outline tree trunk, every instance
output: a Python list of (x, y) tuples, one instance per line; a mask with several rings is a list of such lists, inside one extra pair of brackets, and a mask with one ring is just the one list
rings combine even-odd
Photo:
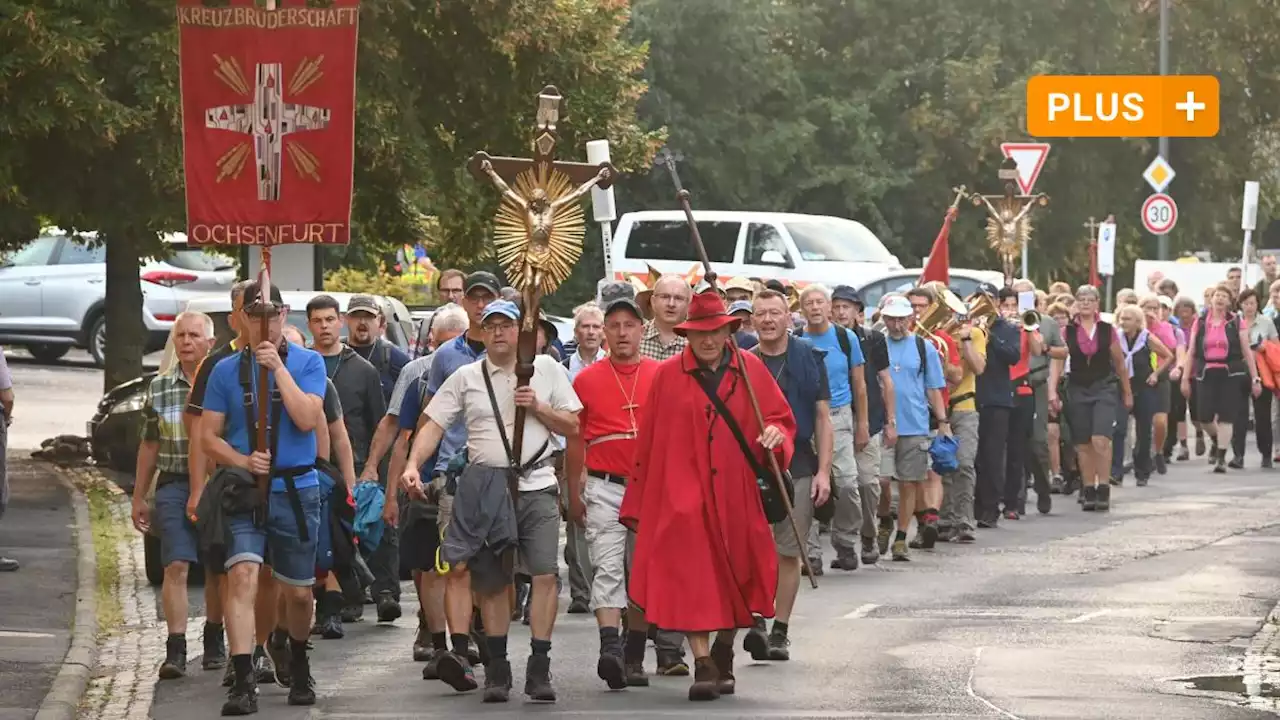
[(104, 377), (104, 391), (142, 375), (142, 361), (147, 335), (143, 319), (143, 299), (139, 276), (139, 252), (135, 233), (119, 228), (103, 228), (106, 239), (106, 295), (108, 300), (105, 304), (107, 336)]

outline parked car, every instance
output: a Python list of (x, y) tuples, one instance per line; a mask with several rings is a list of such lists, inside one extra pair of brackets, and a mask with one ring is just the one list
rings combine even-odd
[[(863, 284), (858, 290), (868, 310), (868, 315), (878, 304), (884, 295), (891, 292), (905, 292), (916, 285), (923, 271), (923, 268), (890, 273)], [(949, 272), (951, 289), (962, 298), (966, 298), (978, 289), (979, 284), (985, 282), (1000, 287), (1004, 282), (1003, 274), (996, 271), (974, 270), (958, 268), (952, 268)]]
[[(61, 358), (73, 347), (85, 348), (99, 367), (104, 364), (107, 337), (105, 315), (106, 293), (105, 245), (96, 242), (97, 233), (85, 232), (72, 236), (57, 228), (45, 228), (40, 236), (0, 261), (0, 343), (26, 348), (38, 361), (51, 362)], [(144, 322), (148, 335), (144, 352), (153, 352), (163, 347), (174, 319), (186, 301), (198, 293), (229, 288), (235, 279), (235, 261), (187, 244), (184, 234), (165, 234), (162, 238), (169, 250), (166, 258), (147, 259), (140, 271)]]
[[(714, 270), (724, 278), (737, 276), (775, 278), (799, 285), (818, 282), (833, 286), (839, 284), (862, 284), (903, 266), (872, 231), (857, 221), (828, 216), (746, 211), (695, 211), (694, 218)], [(618, 280), (622, 271), (643, 276), (651, 266), (662, 273), (687, 274), (701, 263), (693, 246), (684, 214), (679, 211), (647, 211), (627, 213), (619, 220), (612, 250)]]

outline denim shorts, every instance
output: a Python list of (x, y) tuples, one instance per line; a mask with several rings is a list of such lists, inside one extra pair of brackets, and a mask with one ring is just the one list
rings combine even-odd
[(155, 516), (153, 522), (160, 541), (162, 566), (166, 567), (174, 562), (198, 563), (198, 542), (196, 529), (187, 516), (186, 508), (190, 495), (189, 482), (173, 481), (164, 484), (156, 489), (154, 498), (155, 508)]
[(320, 490), (317, 486), (297, 489), (307, 529), (307, 541), (301, 541), (292, 505), (287, 494), (282, 492), (271, 492), (267, 520), (263, 527), (256, 526), (250, 514), (229, 517), (230, 537), (225, 566), (228, 570), (241, 562), (252, 562), (261, 565), (269, 550), (273, 575), (278, 580), (291, 586), (308, 587), (314, 585), (321, 506)]

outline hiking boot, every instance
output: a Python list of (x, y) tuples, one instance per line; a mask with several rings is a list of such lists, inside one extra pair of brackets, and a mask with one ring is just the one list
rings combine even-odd
[(202, 636), (203, 649), (202, 666), (203, 670), (213, 670), (225, 668), (228, 663), (228, 657), (224, 631), (221, 626), (216, 626), (206, 622)]
[(953, 535), (951, 541), (958, 544), (972, 544), (976, 539), (973, 531), (966, 529), (958, 529)]
[(877, 563), (881, 554), (876, 542), (876, 538), (863, 536), (862, 539), (862, 550), (860, 559), (863, 565), (873, 565)]
[(166, 645), (166, 656), (159, 668), (158, 677), (163, 680), (177, 679), (185, 676), (187, 663), (186, 640), (184, 636), (176, 636), (167, 638)]
[(681, 677), (689, 675), (689, 668), (686, 662), (678, 654), (672, 653), (659, 653), (656, 674), (660, 676), (664, 676), (673, 677), (677, 676)]
[(888, 553), (891, 539), (893, 535), (893, 527), (882, 523), (877, 532), (876, 540), (880, 556)]
[(1244, 461), (1242, 457), (1238, 455), (1233, 455), (1232, 460), (1228, 462), (1227, 466), (1232, 469), (1244, 469)]
[(924, 515), (920, 528), (919, 533), (923, 549), (934, 549), (939, 536), (938, 521), (937, 515), (931, 512)]
[(688, 697), (690, 701), (712, 701), (720, 698), (719, 679), (716, 663), (709, 657), (695, 659), (694, 681), (689, 690)]
[(297, 657), (292, 657), (289, 666), (289, 675), (291, 679), (287, 701), (288, 705), (295, 706), (307, 706), (314, 705), (316, 701), (315, 682), (310, 672), (309, 658), (304, 654)]
[(852, 571), (857, 569), (859, 564), (857, 555), (850, 553), (838, 557), (831, 562), (830, 568), (834, 570)]
[(768, 652), (768, 659), (775, 661), (788, 661), (790, 658), (789, 649), (790, 641), (786, 634), (780, 633), (776, 627), (769, 636), (768, 641), (769, 645)]
[(1099, 490), (1099, 486), (1085, 486), (1081, 494), (1082, 499), (1081, 504), (1082, 510), (1092, 512), (1096, 510), (1097, 500)]
[(1153, 459), (1154, 467), (1156, 474), (1165, 475), (1167, 472), (1167, 460), (1165, 455), (1161, 453), (1157, 453)]
[(20, 564), (18, 560), (2, 556), (0, 556), (0, 572), (15, 572), (20, 569)]
[[(492, 661), (486, 666), (485, 679), (485, 684), (481, 700), (486, 703), (508, 703), (512, 682), (510, 662), (506, 659)], [(470, 678), (474, 684), (474, 675)]]
[(550, 658), (546, 655), (531, 655), (528, 661), (526, 669), (526, 682), (523, 693), (531, 700), (539, 702), (556, 702), (556, 695), (552, 682), (552, 678), (550, 670)]
[[(478, 686), (472, 665), (467, 659), (453, 652), (447, 652), (439, 655), (436, 669), (439, 679), (444, 682), (458, 692), (464, 692), (476, 689)], [(489, 687), (489, 679), (499, 672), (498, 668), (486, 665), (486, 693)], [(508, 677), (507, 684), (508, 690), (510, 685), (509, 674), (510, 676), (509, 663), (504, 663)]]
[(401, 617), (402, 611), (400, 604), (391, 593), (380, 593), (377, 599), (376, 605), (378, 622), (382, 623), (389, 622), (393, 622)]
[(892, 560), (895, 561), (902, 562), (909, 561), (908, 547), (905, 540), (894, 540), (892, 547)]
[(809, 557), (807, 566), (802, 564), (801, 571), (802, 576), (809, 577), (811, 570), (813, 575), (819, 577), (824, 575), (823, 563), (821, 557)]
[(642, 662), (625, 663), (625, 676), (627, 687), (648, 687), (650, 683)]
[(266, 648), (266, 652), (275, 668), (275, 683), (281, 688), (290, 688), (292, 676), (292, 660), (287, 633), (276, 630), (271, 633)]
[(1148, 485), (1148, 477), (1139, 475), (1135, 477), (1135, 485), (1138, 487), (1144, 487)]
[(343, 606), (339, 616), (343, 622), (350, 623), (359, 622), (363, 620), (364, 608), (362, 604)]
[(1176, 461), (1188, 461), (1190, 456), (1188, 448), (1185, 443), (1181, 444), (1178, 452), (1176, 456)]
[(345, 631), (342, 618), (340, 614), (330, 614), (322, 621), (320, 634), (323, 639), (342, 639), (345, 635)]
[(1097, 488), (1097, 495), (1095, 507), (1097, 512), (1104, 512), (1109, 510), (1110, 506), (1111, 487), (1106, 485), (1102, 485)]
[(276, 684), (276, 675), (274, 665), (270, 657), (262, 646), (259, 645), (254, 648), (252, 660), (254, 672), (254, 679), (257, 684)]
[(227, 698), (221, 709), (221, 716), (244, 716), (258, 713), (257, 695), (259, 691), (252, 675), (242, 678), (233, 676), (233, 683), (227, 694)]
[(1195, 440), (1195, 453), (1197, 457), (1203, 456), (1205, 453), (1205, 442), (1203, 434), (1199, 432), (1197, 432)]
[(567, 610), (567, 614), (586, 614), (590, 613), (589, 603), (587, 601), (579, 599), (573, 599), (571, 602)]
[(1049, 490), (1051, 494), (1064, 494), (1065, 486), (1064, 480), (1061, 474), (1055, 474), (1050, 477)]
[(621, 646), (616, 648), (602, 649), (597, 662), (597, 674), (599, 678), (605, 681), (610, 690), (618, 690), (627, 687), (626, 667), (621, 654)]
[(743, 644), (744, 651), (748, 652), (755, 661), (769, 660), (769, 638), (766, 632), (765, 619), (757, 617), (754, 622), (753, 627), (744, 635)]
[(1226, 474), (1225, 454), (1225, 450), (1220, 451), (1215, 451), (1214, 456), (1214, 464), (1212, 472), (1218, 474)]
[(412, 648), (412, 654), (414, 662), (425, 662), (430, 660), (433, 654), (433, 648), (429, 631), (425, 624), (420, 624), (418, 628)]
[(922, 528), (918, 528), (916, 534), (913, 539), (909, 541), (908, 546), (911, 549), (924, 549), (924, 543)]
[(712, 643), (711, 650), (711, 658), (715, 664), (718, 676), (718, 689), (720, 695), (733, 695), (736, 690), (736, 679), (733, 672), (734, 649), (729, 643), (722, 643), (717, 641)]

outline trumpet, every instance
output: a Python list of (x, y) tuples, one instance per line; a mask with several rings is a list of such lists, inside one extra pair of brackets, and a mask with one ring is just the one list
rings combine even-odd
[(1020, 318), (1025, 332), (1033, 332), (1039, 329), (1040, 321), (1041, 317), (1039, 312), (1033, 309), (1029, 309), (1021, 313)]

